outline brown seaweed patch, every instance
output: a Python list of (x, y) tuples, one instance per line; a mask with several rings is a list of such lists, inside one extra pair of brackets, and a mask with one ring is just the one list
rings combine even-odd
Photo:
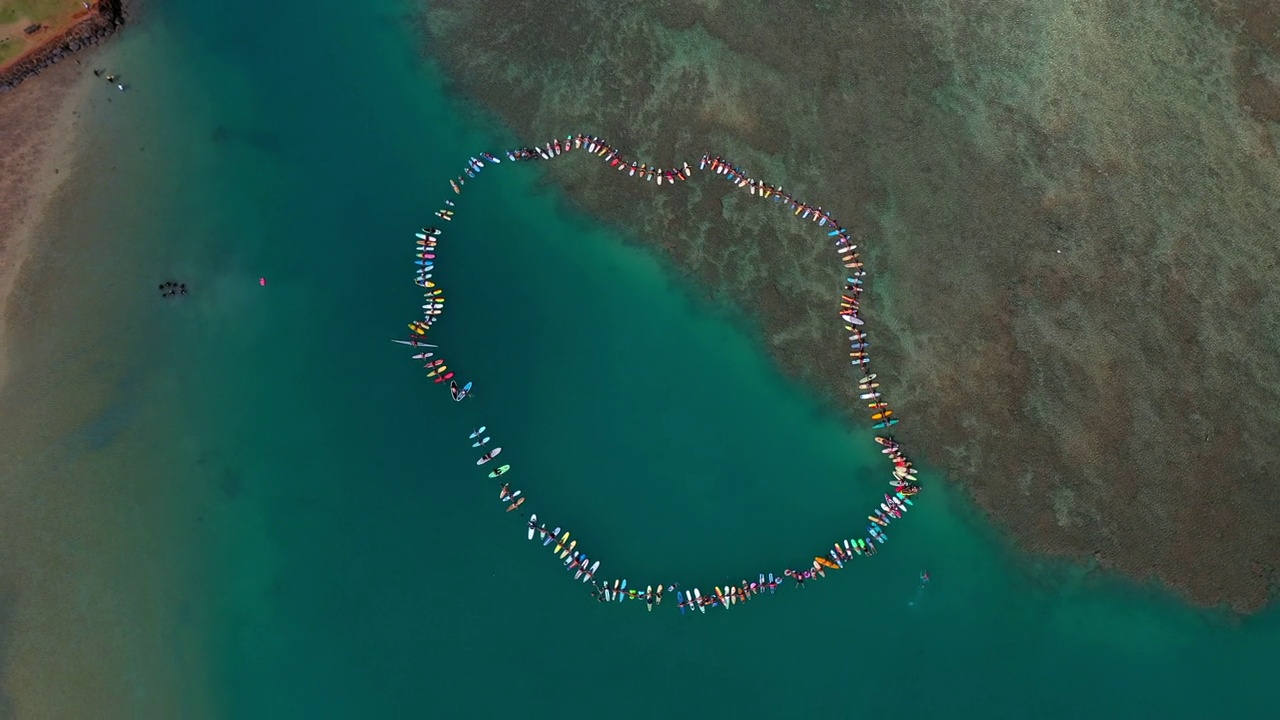
[[(878, 370), (904, 421), (900, 434), (968, 487), (974, 500), (1028, 549), (1096, 560), (1133, 577), (1159, 577), (1199, 603), (1257, 609), (1279, 577), (1280, 463), (1280, 264), (1280, 173), (1262, 87), (1245, 88), (1257, 107), (1245, 107), (1243, 72), (1273, 82), (1259, 38), (1216, 24), (1193, 5), (1009, 2), (854, 3), (795, 7), (782, 15), (766, 2), (683, 3), (654, 7), (573, 2), (560, 17), (545, 17), (532, 0), (497, 5), (438, 0), (427, 10), (431, 48), (460, 87), (532, 140), (579, 131), (600, 134), (658, 164), (713, 149), (837, 214), (858, 233), (873, 280), (863, 298)], [(669, 252), (682, 269), (755, 317), (777, 362), (854, 411), (856, 397), (827, 325), (830, 292), (839, 286), (826, 250), (767, 205), (736, 202), (714, 185), (668, 194), (575, 166), (547, 170), (577, 204)], [(515, 17), (522, 37), (495, 37), (485, 29)]]

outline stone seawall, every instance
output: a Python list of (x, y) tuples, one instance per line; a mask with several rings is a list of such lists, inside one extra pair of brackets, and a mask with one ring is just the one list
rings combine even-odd
[(0, 94), (8, 92), (23, 81), (39, 74), (46, 69), (80, 51), (110, 37), (124, 22), (125, 16), (122, 0), (99, 0), (92, 14), (23, 56), (13, 65), (0, 72)]

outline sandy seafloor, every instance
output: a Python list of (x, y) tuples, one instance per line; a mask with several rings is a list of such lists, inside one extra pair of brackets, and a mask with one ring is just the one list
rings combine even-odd
[[(477, 382), (477, 398), (455, 406), (391, 343), (420, 304), (409, 279), (411, 231), (428, 222), (448, 178), (474, 150), (518, 145), (487, 116), (444, 94), (438, 71), (420, 61), (410, 5), (380, 1), (339, 21), (293, 0), (268, 8), (236, 0), (228, 6), (184, 1), (158, 5), (101, 55), (134, 85), (122, 96), (91, 96), (86, 137), (94, 148), (53, 202), (8, 317), (11, 374), (0, 396), (0, 583), (1, 715), (8, 717), (592, 717), (609, 708), (690, 715), (763, 712), (795, 717), (1263, 716), (1271, 712), (1268, 673), (1280, 660), (1280, 615), (1243, 618), (1186, 608), (1167, 594), (1085, 570), (1043, 565), (1011, 552), (942, 476), (925, 471), (930, 488), (877, 557), (808, 587), (695, 618), (633, 604), (598, 607), (505, 512), (464, 439), (474, 424), (489, 424), (534, 512), (575, 532), (611, 578), (710, 585), (796, 564), (863, 525), (857, 520), (884, 486), (868, 431), (847, 427), (835, 410), (777, 374), (750, 324), (677, 281), (656, 257), (571, 211), (535, 166), (489, 173), (468, 189), (440, 262), (450, 308), (436, 333), (452, 364)], [(157, 282), (184, 280), (193, 294), (174, 303), (158, 298)], [(922, 567), (935, 579), (912, 607)]]

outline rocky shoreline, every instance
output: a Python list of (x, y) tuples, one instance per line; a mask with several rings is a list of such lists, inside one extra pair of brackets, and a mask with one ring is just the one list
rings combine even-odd
[(125, 22), (125, 14), (122, 0), (99, 0), (95, 7), (95, 12), (58, 35), (51, 38), (43, 45), (29, 53), (12, 66), (0, 72), (0, 94), (7, 93), (25, 80), (35, 76), (79, 51), (97, 44), (112, 35)]

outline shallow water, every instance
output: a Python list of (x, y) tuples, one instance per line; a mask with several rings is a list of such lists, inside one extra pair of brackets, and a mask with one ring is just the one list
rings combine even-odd
[[(869, 432), (842, 427), (833, 411), (775, 373), (749, 326), (705, 300), (621, 236), (565, 209), (536, 167), (501, 168), (468, 185), (438, 261), (450, 309), (434, 335), (452, 365), (477, 383), (477, 398), (455, 406), (392, 343), (421, 304), (410, 276), (411, 231), (428, 222), (449, 176), (476, 150), (521, 144), (445, 93), (436, 71), (418, 60), (409, 5), (381, 0), (339, 22), (297, 2), (238, 8), (180, 1), (155, 8), (106, 53), (135, 89), (95, 100), (96, 132), (109, 149), (91, 160), (96, 174), (59, 200), (66, 211), (28, 283), (27, 352), (6, 395), (5, 444), (22, 427), (11, 506), (40, 508), (35, 520), (6, 528), (8, 545), (24, 547), (26, 593), (12, 600), (8, 691), (18, 709), (55, 707), (68, 717), (107, 707), (117, 716), (582, 716), (638, 704), (662, 713), (777, 711), (795, 716), (900, 716), (1261, 715), (1268, 706), (1260, 670), (1280, 661), (1280, 618), (1273, 612), (1243, 621), (1185, 609), (1165, 595), (1068, 568), (1038, 566), (1010, 552), (938, 478), (877, 557), (801, 590), (689, 619), (671, 607), (597, 606), (497, 503), (497, 484), (476, 470), (467, 432), (486, 423), (539, 518), (569, 527), (611, 578), (708, 586), (802, 563), (817, 550), (861, 527), (862, 510), (884, 487)], [(69, 687), (58, 673), (36, 673), (69, 657), (96, 679)], [(184, 280), (193, 294), (174, 303), (156, 298), (156, 282)], [(64, 607), (77, 621), (44, 636)], [(935, 580), (913, 606), (921, 567)]]

